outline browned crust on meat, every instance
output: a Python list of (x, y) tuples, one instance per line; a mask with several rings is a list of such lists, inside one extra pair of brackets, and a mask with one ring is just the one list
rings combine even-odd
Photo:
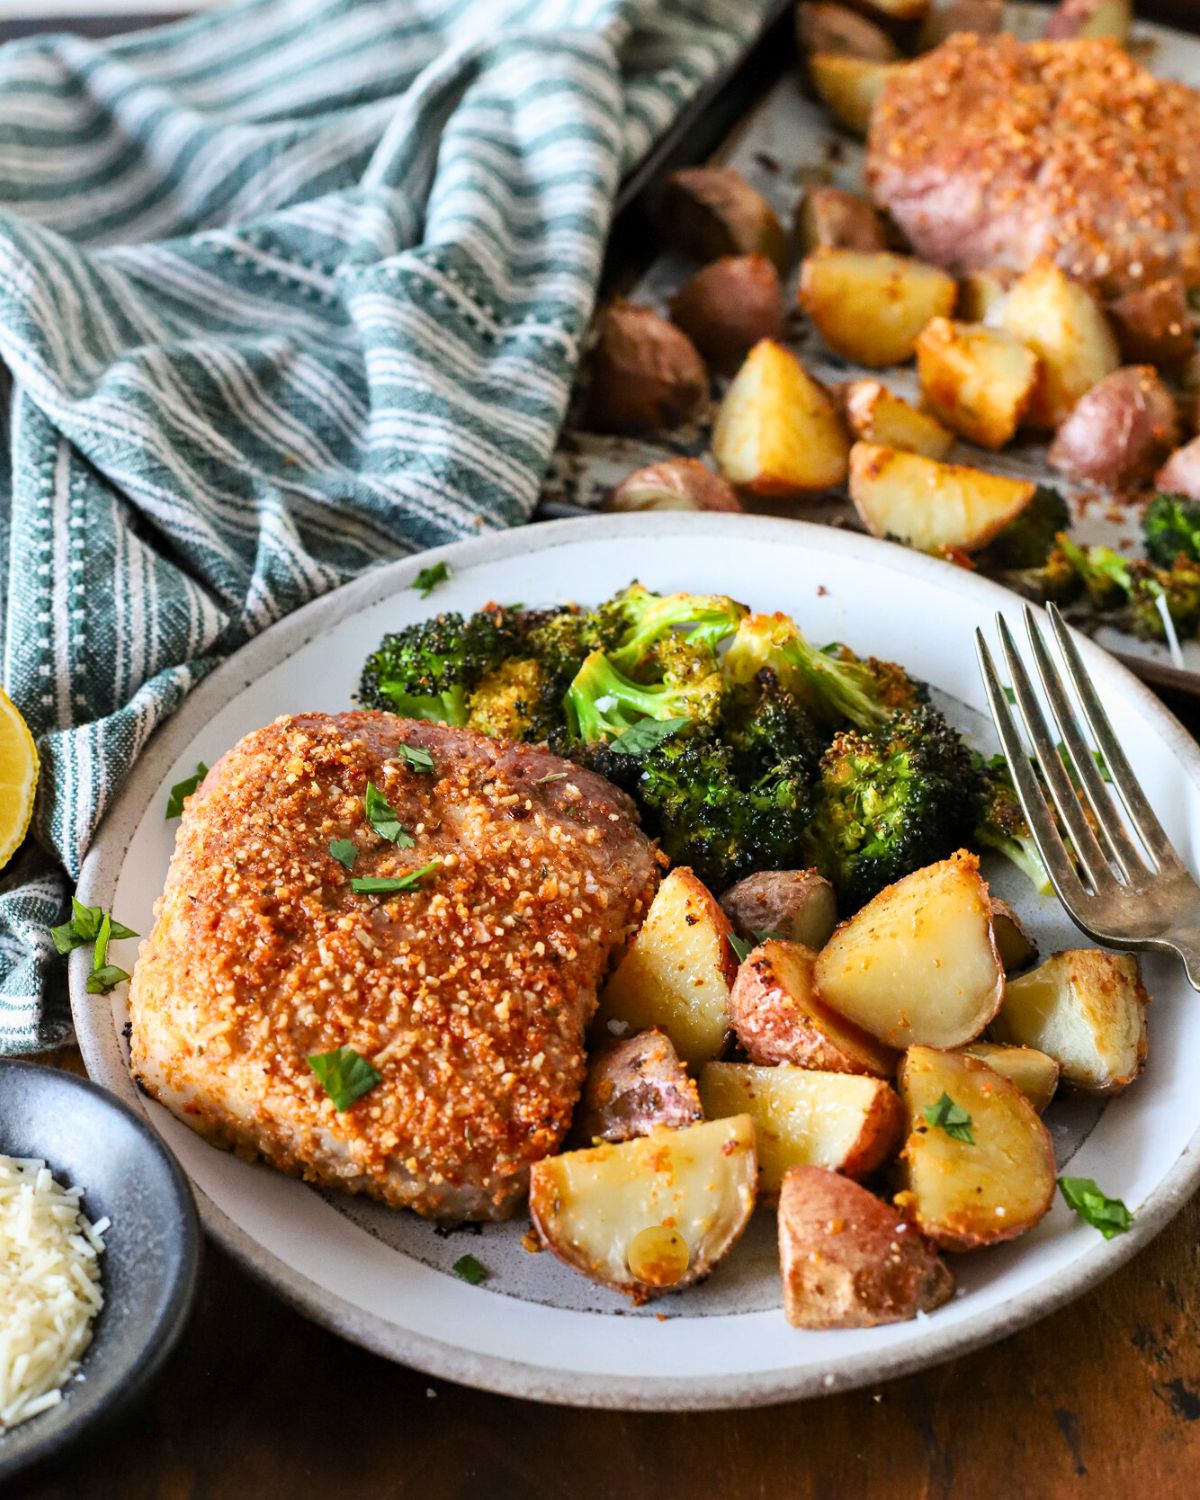
[(872, 115), (867, 172), (874, 199), (890, 212), (919, 255), (955, 270), (998, 266), (1024, 269), (1040, 258), (1052, 258), (1072, 275), (1113, 294), (1167, 274), (1180, 274), (1190, 286), (1200, 283), (1200, 155), (1194, 147), (1200, 120), (1199, 94), (1184, 85), (1156, 78), (1111, 40), (1018, 43), (1012, 36), (987, 37), (960, 34), (888, 81)]
[[(536, 748), (500, 744), (481, 735), (371, 712), (287, 717), (246, 737), (215, 766), (185, 809), (166, 886), (131, 985), (132, 1067), (147, 1088), (213, 1142), (264, 1157), (282, 1170), (441, 1216), (501, 1217), (520, 1199), (530, 1163), (556, 1149), (568, 1127), (584, 1073), (583, 1033), (611, 955), (645, 912), (658, 878), (654, 848), (635, 826), (630, 800), (604, 780)], [(325, 1094), (305, 1058), (351, 1045), (382, 1073), (381, 1083), (341, 1114)], [(404, 849), (379, 837), (364, 817), (367, 780), (378, 785), (415, 841)], [(351, 878), (401, 875), (437, 858), (441, 867), (414, 890), (380, 895), (353, 893)], [(353, 875), (328, 853), (333, 839), (350, 839), (360, 848)], [(400, 753), (404, 744), (428, 749), (436, 764), (433, 776), (411, 768)]]

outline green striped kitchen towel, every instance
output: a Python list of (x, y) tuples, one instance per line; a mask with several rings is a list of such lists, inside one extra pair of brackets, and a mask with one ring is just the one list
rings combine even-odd
[(768, 0), (244, 0), (204, 17), (103, 44), (64, 35), (11, 44), (0, 52), (0, 356), (12, 376), (1, 496), (5, 686), (29, 721), (44, 761), (35, 837), (0, 882), (0, 1052), (36, 1051), (69, 1035), (62, 976), (48, 934), (98, 823), (148, 736), (220, 658), (294, 608), (374, 565), (426, 546), (528, 519), (559, 429), (593, 298), (616, 184), (689, 98), (749, 41), (769, 7)]

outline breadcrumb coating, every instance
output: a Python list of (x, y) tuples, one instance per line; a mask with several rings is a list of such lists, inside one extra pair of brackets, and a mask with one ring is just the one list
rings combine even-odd
[[(498, 743), (476, 733), (370, 712), (287, 716), (245, 738), (221, 759), (187, 803), (153, 930), (142, 945), (130, 992), (131, 1067), (142, 1086), (208, 1139), (320, 1184), (356, 1191), (439, 1218), (505, 1218), (525, 1192), (529, 1165), (557, 1148), (569, 1125), (584, 1073), (583, 1035), (610, 960), (643, 915), (657, 884), (659, 855), (637, 827), (631, 801), (607, 782), (539, 749)], [(383, 1075), (380, 1084), (338, 1113), (305, 1058), (351, 1046)], [(382, 791), (413, 843), (388, 842), (365, 819), (366, 783)], [(402, 876), (436, 860), (439, 867), (410, 890), (358, 895), (351, 880)], [(359, 850), (351, 871), (328, 852), (333, 840), (351, 840)], [(404, 745), (428, 750), (436, 770), (423, 773), (404, 758)]]

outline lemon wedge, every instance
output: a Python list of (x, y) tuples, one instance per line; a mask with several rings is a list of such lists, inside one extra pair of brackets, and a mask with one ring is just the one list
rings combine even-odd
[(23, 840), (32, 816), (39, 769), (39, 760), (34, 740), (24, 720), (5, 692), (0, 688), (0, 868), (7, 864)]

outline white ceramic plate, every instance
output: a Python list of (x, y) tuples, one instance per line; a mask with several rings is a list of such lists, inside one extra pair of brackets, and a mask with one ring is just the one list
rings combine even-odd
[[(1115, 1268), (1164, 1224), (1197, 1184), (1200, 1104), (1190, 1060), (1200, 1055), (1200, 1004), (1171, 960), (1150, 957), (1144, 965), (1153, 1004), (1149, 1068), (1130, 1093), (1106, 1106), (1057, 1101), (1048, 1115), (1060, 1161), (1126, 1201), (1136, 1214), (1133, 1232), (1107, 1243), (1058, 1202), (1036, 1231), (1010, 1246), (954, 1259), (961, 1295), (929, 1318), (873, 1331), (801, 1332), (787, 1326), (780, 1307), (772, 1216), (767, 1211), (707, 1284), (639, 1312), (543, 1255), (521, 1249), (524, 1220), (444, 1237), (415, 1216), (325, 1194), (212, 1148), (134, 1090), (126, 1069), (123, 993), (106, 999), (85, 994), (86, 956), (72, 959), (73, 1012), (90, 1074), (144, 1111), (178, 1156), (194, 1184), (207, 1227), (247, 1265), (313, 1317), (374, 1350), (448, 1378), (537, 1399), (630, 1408), (715, 1407), (769, 1402), (838, 1389), (915, 1369), (1002, 1335), (1051, 1309)], [(849, 533), (780, 519), (658, 515), (555, 523), (467, 542), (387, 567), (313, 604), (263, 635), (210, 677), (147, 749), (87, 859), (79, 894), (146, 934), (170, 858), (175, 826), (163, 819), (167, 788), (203, 760), (210, 764), (242, 735), (285, 712), (349, 707), (359, 664), (384, 631), (446, 607), (469, 611), (489, 601), (598, 601), (636, 576), (653, 588), (724, 591), (765, 610), (786, 609), (817, 640), (843, 639), (859, 650), (897, 659), (959, 701), (949, 711), (987, 747), (972, 632), (1002, 610), (1018, 624), (1020, 602), (992, 584), (913, 553)], [(1183, 730), (1129, 673), (1087, 643), (1084, 655), (1171, 836), (1193, 868), (1200, 831), (1200, 754)], [(1078, 940), (1061, 911), (1000, 862), (996, 889), (1018, 902), (1045, 952)], [(427, 604), (410, 586), (418, 568), (442, 557), (453, 575)], [(484, 1287), (466, 1286), (448, 1268), (467, 1249), (492, 1271)], [(114, 944), (114, 960), (131, 969), (136, 944)]]

